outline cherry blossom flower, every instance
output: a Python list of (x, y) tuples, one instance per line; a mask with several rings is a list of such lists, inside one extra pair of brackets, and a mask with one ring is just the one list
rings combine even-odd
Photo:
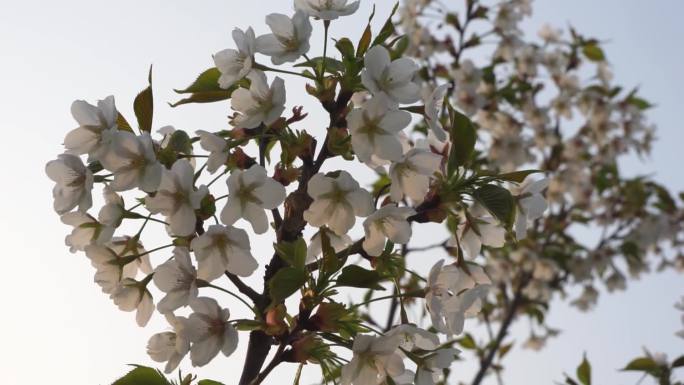
[(238, 49), (225, 49), (215, 54), (213, 58), (216, 66), (221, 74), (218, 80), (219, 86), (225, 89), (229, 88), (238, 81), (242, 79), (251, 72), (254, 62), (254, 54), (256, 50), (256, 38), (253, 30), (251, 27), (244, 31), (236, 27), (231, 34)]
[(348, 127), (351, 134), (351, 142), (355, 153), (362, 162), (368, 162), (373, 154), (382, 159), (397, 161), (402, 158), (402, 145), (397, 134), (411, 123), (411, 115), (408, 111), (396, 110), (390, 110), (387, 98), (381, 94), (373, 98), (364, 104), (363, 108), (354, 110), (347, 115)]
[(108, 186), (103, 189), (103, 194), (105, 201), (105, 205), (100, 210), (98, 214), (98, 220), (101, 224), (115, 228), (120, 226), (126, 212), (124, 204), (123, 198)]
[(186, 338), (188, 318), (174, 316), (172, 313), (166, 313), (165, 317), (174, 330), (155, 334), (149, 340), (147, 346), (147, 352), (151, 359), (156, 362), (166, 362), (164, 372), (168, 374), (174, 371), (190, 350), (190, 341)]
[(236, 127), (245, 128), (254, 128), (258, 126), (262, 123), (269, 125), (275, 122), (281, 115), (285, 108), (286, 97), (283, 78), (276, 77), (269, 88), (266, 76), (262, 71), (254, 71), (247, 76), (252, 81), (249, 90), (243, 88), (239, 88), (233, 92), (231, 99), (231, 107), (237, 112), (234, 116), (231, 123)]
[(429, 356), (418, 369), (416, 374), (415, 383), (417, 385), (434, 385), (440, 383), (439, 381), (443, 374), (444, 370), (449, 368), (460, 352), (458, 349), (452, 348), (442, 348), (444, 349), (439, 349)]
[(207, 193), (206, 186), (201, 186), (199, 190), (195, 190), (193, 184), (194, 173), (192, 168), (188, 161), (184, 159), (180, 159), (175, 162), (170, 170), (163, 170), (161, 181), (156, 195), (145, 197), (145, 205), (152, 214), (161, 213), (166, 216), (171, 231), (174, 235), (181, 236), (185, 236), (193, 234), (195, 230), (196, 221), (195, 210), (200, 208), (200, 202)]
[(227, 162), (229, 153), (228, 152), (228, 144), (226, 140), (215, 134), (202, 130), (198, 130), (197, 133), (200, 138), (200, 146), (206, 151), (210, 152), (206, 167), (207, 171), (213, 174), (222, 166)]
[(204, 234), (192, 240), (191, 247), (195, 253), (198, 263), (198, 277), (204, 280), (211, 281), (223, 275), (226, 271), (241, 276), (246, 277), (252, 274), (258, 266), (257, 262), (251, 254), (248, 235), (244, 230), (238, 229), (231, 226), (211, 225)]
[(356, 336), (352, 347), (353, 355), (352, 360), (347, 364), (342, 367), (340, 383), (343, 385), (375, 385), (383, 383), (388, 376), (392, 377), (404, 374), (404, 366), (403, 361), (397, 350), (401, 340), (396, 336), (381, 336), (377, 337), (373, 336), (360, 334)]
[(85, 212), (92, 206), (92, 199), (91, 192), (93, 185), (93, 176), (91, 172), (83, 163), (79, 156), (68, 154), (60, 154), (58, 158), (47, 163), (45, 170), (48, 177), (56, 183), (53, 189), (54, 209), (58, 214), (64, 214), (78, 207), (78, 211)]
[(74, 101), (71, 107), (71, 114), (80, 126), (74, 129), (67, 134), (64, 140), (64, 145), (68, 153), (77, 155), (88, 154), (91, 161), (99, 160), (108, 150), (111, 139), (113, 133), (117, 132), (117, 122), (118, 114), (113, 96), (109, 96), (102, 100), (98, 101), (97, 106), (92, 105), (84, 101), (80, 100)]
[(339, 171), (338, 175), (334, 177), (319, 173), (313, 176), (308, 183), (307, 192), (314, 200), (307, 210), (303, 214), (304, 219), (312, 226), (319, 227), (326, 225), (338, 235), (346, 234), (355, 222), (355, 216), (365, 217), (373, 211), (372, 197), (369, 192), (361, 188), (356, 180), (355, 181), (347, 171)]
[(136, 311), (136, 321), (139, 326), (144, 327), (150, 319), (155, 308), (150, 292), (147, 290), (145, 282), (140, 282), (130, 278), (125, 278), (115, 287), (110, 295), (110, 297), (121, 311), (129, 312)]
[(280, 65), (286, 62), (294, 62), (300, 57), (308, 52), (310, 47), (309, 41), (312, 31), (312, 27), (307, 14), (301, 10), (296, 12), (292, 18), (282, 14), (275, 13), (269, 14), (266, 18), (266, 22), (273, 33), (260, 36), (256, 39), (256, 51), (270, 57), (273, 64)]
[(526, 237), (528, 223), (542, 216), (548, 205), (546, 200), (542, 193), (547, 187), (550, 181), (546, 178), (534, 182), (528, 177), (521, 185), (517, 187), (517, 211), (515, 225), (515, 230), (517, 239), (522, 239)]
[(368, 216), (363, 223), (365, 234), (365, 238), (363, 242), (363, 248), (369, 255), (374, 256), (380, 255), (384, 249), (386, 240), (388, 239), (397, 244), (406, 244), (410, 239), (412, 231), (407, 218), (416, 213), (414, 209), (407, 207), (399, 207), (395, 204), (388, 204)]
[(334, 20), (342, 16), (352, 15), (358, 8), (360, 3), (358, 0), (348, 4), (348, 0), (295, 0), (294, 4), (296, 10), (305, 12), (307, 14), (311, 17), (324, 20)]
[(399, 337), (399, 346), (406, 351), (413, 351), (414, 349), (429, 350), (435, 350), (440, 344), (439, 337), (435, 334), (411, 324), (403, 324), (394, 327), (385, 334), (387, 337), (394, 336)]
[(127, 131), (118, 131), (113, 136), (110, 151), (100, 159), (103, 166), (114, 174), (114, 179), (109, 186), (115, 191), (123, 191), (138, 188), (146, 192), (154, 192), (160, 184), (163, 166), (157, 160), (151, 137), (147, 133), (137, 136)]
[(65, 239), (65, 244), (70, 247), (70, 252), (83, 251), (85, 247), (91, 244), (95, 244), (100, 245), (105, 243), (110, 240), (114, 232), (114, 228), (101, 224), (94, 218), (88, 214), (76, 211), (64, 214), (60, 218), (63, 223), (73, 227), (72, 232)]
[(420, 89), (418, 85), (411, 80), (418, 69), (418, 67), (411, 58), (401, 58), (391, 61), (388, 50), (381, 45), (376, 45), (367, 52), (364, 58), (365, 67), (361, 75), (363, 85), (375, 96), (382, 93), (386, 95), (390, 100), (396, 104), (406, 104), (415, 102), (420, 99)]
[(117, 286), (123, 279), (136, 277), (138, 269), (134, 262), (125, 263), (124, 258), (108, 247), (96, 245), (89, 245), (85, 247), (85, 254), (90, 259), (92, 266), (97, 270), (93, 280), (99, 285), (104, 293), (111, 294)]
[(240, 217), (250, 222), (255, 233), (260, 234), (265, 233), (268, 229), (268, 221), (265, 210), (271, 210), (279, 206), (285, 199), (286, 191), (283, 185), (267, 176), (266, 171), (262, 166), (255, 164), (245, 171), (237, 169), (232, 172), (227, 181), (229, 193), (227, 203), (221, 213), (221, 221), (227, 225), (233, 225)]
[(187, 248), (183, 247), (176, 247), (173, 251), (173, 257), (156, 268), (153, 277), (153, 283), (167, 295), (158, 302), (157, 309), (162, 313), (167, 313), (189, 304), (192, 300), (198, 296), (197, 277), (197, 272), (191, 261), (190, 254)]
[(404, 154), (401, 160), (391, 165), (389, 171), (389, 175), (391, 180), (390, 193), (391, 199), (395, 202), (400, 202), (404, 196), (408, 196), (412, 200), (417, 203), (422, 202), (430, 187), (430, 180), (433, 174), (439, 170), (442, 161), (442, 157), (424, 148), (415, 147)]
[(460, 223), (458, 227), (458, 240), (453, 236), (449, 241), (449, 245), (454, 246), (459, 245), (468, 258), (473, 259), (479, 255), (482, 245), (497, 248), (503, 247), (505, 243), (505, 239), (506, 231), (497, 220), (487, 213), (485, 209), (476, 204), (470, 211), (470, 218), (472, 221), (465, 220)]
[(222, 309), (214, 299), (206, 297), (200, 297), (189, 303), (193, 313), (188, 317), (187, 326), (187, 335), (192, 344), (190, 350), (191, 361), (193, 366), (203, 366), (210, 362), (220, 351), (226, 356), (230, 356), (234, 352), (237, 347), (238, 341), (238, 334), (236, 329), (228, 322), (230, 314), (228, 309)]
[[(137, 256), (131, 265), (142, 272), (144, 274), (150, 274), (153, 270), (149, 259), (149, 255), (137, 237), (124, 236), (120, 237), (115, 237), (111, 239), (112, 240), (105, 245), (110, 248), (119, 256)], [(134, 271), (131, 277), (135, 277), (135, 273)]]
[(473, 316), (479, 312), (482, 300), (486, 295), (490, 287), (491, 281), (480, 267), (473, 265), (469, 265), (469, 274), (453, 265), (443, 266), (445, 260), (440, 260), (431, 269), (429, 273), (425, 299), (427, 308), (432, 320), (433, 326), (439, 331), (448, 335), (459, 335), (463, 330), (464, 322), (466, 317)]
[(439, 117), (442, 111), (444, 103), (444, 99), (449, 89), (450, 85), (448, 84), (444, 84), (435, 88), (428, 98), (425, 101), (425, 118), (430, 128), (439, 141), (445, 141), (447, 138), (447, 134), (442, 125), (439, 119)]
[(323, 228), (315, 234), (311, 239), (307, 248), (307, 257), (306, 262), (309, 263), (315, 261), (317, 256), (321, 255), (322, 249), (321, 232), (326, 231), (326, 234), (330, 242), (330, 245), (336, 253), (343, 250), (354, 242), (348, 234), (339, 235)]

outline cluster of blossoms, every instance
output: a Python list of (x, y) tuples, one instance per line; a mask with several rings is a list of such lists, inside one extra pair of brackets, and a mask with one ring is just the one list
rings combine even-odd
[[(545, 24), (538, 34), (538, 39), (527, 39), (519, 25), (532, 13), (531, 0), (505, 0), (491, 6), (468, 0), (462, 8), (449, 8), (439, 1), (409, 0), (401, 9), (401, 31), (408, 39), (407, 53), (417, 58), (422, 68), (421, 87), (428, 90), (445, 79), (454, 86), (448, 95), (449, 100), (476, 123), (481, 152), (473, 167), (508, 172), (521, 168), (544, 170), (550, 178), (546, 181), (520, 185), (517, 192), (520, 211), (533, 218), (546, 208), (546, 203), (538, 193), (544, 190), (549, 202), (546, 220), (534, 222), (524, 242), (503, 244), (503, 235), (484, 227), (485, 239), (470, 242), (461, 232), (460, 241), (467, 255), (477, 255), (482, 244), (487, 245), (481, 260), (490, 274), (497, 300), (484, 321), (501, 321), (504, 331), (509, 326), (508, 318), (526, 314), (535, 325), (525, 346), (536, 349), (543, 347), (547, 338), (559, 332), (545, 324), (544, 316), (554, 295), (566, 296), (566, 287), (581, 286), (582, 294), (569, 302), (583, 311), (590, 309), (596, 304), (602, 286), (609, 292), (626, 289), (628, 277), (636, 278), (654, 268), (684, 270), (683, 229), (684, 210), (667, 188), (646, 177), (625, 177), (619, 170), (620, 157), (628, 154), (649, 155), (655, 128), (648, 123), (644, 112), (652, 106), (634, 90), (626, 91), (614, 82), (610, 67), (599, 41), (582, 35), (571, 27), (568, 33)], [(525, 225), (531, 223), (519, 215), (515, 228), (518, 238), (525, 232)], [(493, 362), (485, 362), (480, 371), (486, 372)], [(431, 127), (426, 123), (420, 129)]]
[[(172, 373), (188, 354), (193, 367), (206, 365), (220, 353), (228, 357), (237, 349), (239, 330), (250, 331), (247, 356), (240, 384), (259, 384), (281, 362), (319, 364), (326, 380), (345, 385), (408, 384), (432, 385), (445, 380), (460, 348), (473, 349), (475, 342), (464, 331), (465, 318), (479, 316), (508, 326), (519, 311), (543, 317), (542, 305), (566, 282), (585, 284), (587, 294), (575, 302), (581, 307), (596, 301), (592, 281), (601, 277), (612, 289), (625, 286), (613, 257), (629, 254), (629, 271), (636, 275), (648, 266), (641, 256), (666, 238), (677, 239), (682, 212), (658, 184), (619, 178), (615, 158), (633, 149), (647, 153), (652, 135), (634, 93), (619, 102), (611, 90), (606, 61), (599, 60), (599, 84), (581, 89), (577, 75), (577, 47), (596, 57), (599, 44), (574, 34), (570, 43), (548, 27), (543, 32), (544, 45), (526, 44), (517, 25), (530, 10), (526, 1), (504, 1), (494, 11), (468, 0), (465, 23), (443, 9), (445, 24), (459, 31), (461, 39), (435, 37), (440, 28), (422, 24), (423, 15), (438, 6), (429, 1), (407, 1), (400, 11), (405, 36), (398, 36), (391, 16), (373, 39), (370, 21), (359, 43), (336, 39), (340, 61), (327, 55), (309, 59), (312, 20), (322, 20), (326, 41), (332, 21), (358, 11), (359, 0), (294, 0), (294, 15), (270, 14), (265, 20), (272, 33), (257, 36), (252, 28), (233, 30), (234, 47), (214, 54), (214, 67), (202, 73), (176, 105), (231, 100), (230, 129), (190, 134), (166, 125), (152, 135), (152, 82), (134, 101), (139, 135), (117, 109), (111, 96), (95, 105), (74, 101), (71, 112), (79, 125), (64, 138), (65, 153), (47, 164), (46, 172), (54, 182), (54, 209), (73, 230), (65, 239), (72, 252), (84, 251), (96, 270), (95, 281), (122, 311), (136, 311), (137, 325), (146, 326), (155, 309), (167, 319), (171, 330), (151, 336), (147, 353)], [(309, 83), (306, 89), (330, 116), (324, 139), (319, 141), (295, 126), (307, 116), (299, 106), (287, 117), (285, 80), (276, 76), (269, 83), (268, 72), (304, 77)], [(454, 258), (435, 262), (425, 279), (406, 264), (414, 224), (445, 222), (449, 237), (437, 245)], [(346, 170), (323, 171), (325, 161), (337, 156), (377, 172), (378, 180), (369, 192)], [(576, 216), (607, 229), (594, 250), (579, 244), (567, 233)], [(476, 47), (485, 35), (499, 38), (492, 65), (483, 68), (462, 57), (462, 50)], [(254, 314), (253, 320), (235, 319), (212, 295), (226, 292), (241, 299)], [(249, 233), (262, 234), (274, 233), (274, 254), (268, 260), (253, 256)], [(466, 25), (495, 11), (491, 30), (472, 42), (463, 40)], [(152, 249), (142, 247), (146, 228), (162, 224), (172, 242)], [(391, 300), (387, 325), (379, 325), (361, 309), (378, 300)], [(339, 287), (368, 289), (362, 303), (345, 305), (335, 300)], [(559, 121), (571, 119), (579, 113), (588, 121), (569, 137), (563, 136)], [(424, 318), (409, 319), (405, 308), (420, 302), (430, 319), (433, 332), (421, 327)], [(541, 97), (540, 69), (549, 71), (559, 94)], [(94, 184), (103, 185), (104, 204), (96, 217), (89, 214)], [(499, 340), (485, 350), (481, 381), (506, 333), (504, 328)], [(261, 292), (243, 283), (262, 266), (266, 268)], [(305, 60), (287, 71), (257, 62), (257, 54), (267, 56), (274, 66)], [(537, 346), (556, 331), (544, 325), (543, 335), (533, 335), (527, 346)], [(284, 301), (299, 292), (297, 312), (289, 314)], [(365, 236), (355, 241), (349, 235), (359, 219)], [(132, 236), (123, 224), (134, 220), (143, 223)], [(394, 295), (372, 297), (391, 282)], [(217, 196), (215, 182), (224, 181), (228, 194)], [(339, 346), (351, 350), (350, 360), (339, 357)], [(217, 285), (226, 278), (240, 294)], [(262, 368), (272, 345), (278, 346), (269, 364)], [(302, 232), (310, 229), (313, 235), (307, 243)], [(154, 287), (161, 293), (155, 306)]]

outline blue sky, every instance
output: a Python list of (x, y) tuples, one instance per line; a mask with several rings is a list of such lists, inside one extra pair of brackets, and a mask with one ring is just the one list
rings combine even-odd
[[(4, 308), (0, 326), (0, 337), (4, 345), (0, 357), (0, 371), (6, 384), (68, 383), (76, 385), (107, 384), (125, 370), (125, 363), (151, 364), (143, 349), (150, 334), (167, 329), (160, 316), (144, 329), (136, 327), (132, 314), (119, 312), (92, 282), (93, 271), (83, 254), (71, 255), (62, 245), (67, 229), (51, 211), (51, 184), (42, 171), (46, 161), (59, 154), (64, 133), (75, 126), (68, 111), (73, 99), (97, 100), (113, 93), (121, 110), (132, 119), (132, 99), (145, 85), (148, 65), (153, 64), (156, 102), (155, 127), (171, 124), (189, 131), (203, 129), (216, 131), (225, 127), (226, 105), (191, 106), (172, 109), (163, 103), (177, 99), (171, 89), (185, 86), (196, 74), (212, 65), (211, 54), (233, 45), (230, 35), (231, 28), (253, 26), (258, 34), (267, 31), (263, 18), (269, 12), (290, 13), (291, 1), (269, 0), (246, 2), (231, 0), (176, 1), (162, 0), (105, 2), (100, 0), (22, 1), (0, 0), (0, 82), (4, 147), (0, 158), (6, 183), (0, 204), (0, 229), (4, 242), (4, 276), (0, 283)], [(684, 189), (680, 163), (684, 131), (680, 127), (684, 81), (680, 71), (683, 53), (678, 38), (684, 35), (684, 26), (679, 19), (684, 10), (684, 2), (624, 0), (540, 0), (535, 3), (535, 14), (525, 27), (533, 34), (545, 21), (560, 26), (570, 23), (584, 33), (606, 41), (605, 49), (619, 83), (640, 87), (644, 96), (658, 105), (649, 115), (659, 128), (653, 155), (644, 166), (636, 159), (625, 159), (625, 173), (648, 173), (677, 191)], [(635, 383), (639, 378), (615, 371), (639, 353), (642, 345), (669, 353), (671, 357), (684, 353), (684, 341), (672, 337), (682, 326), (673, 305), (684, 292), (684, 280), (674, 273), (651, 275), (631, 284), (627, 292), (602, 297), (596, 311), (585, 315), (559, 302), (548, 323), (564, 330), (543, 352), (517, 351), (508, 357), (508, 384), (546, 384), (562, 379), (562, 371), (573, 372), (585, 350), (594, 365), (596, 383)], [(205, 377), (231, 381), (239, 370), (246, 342), (244, 338), (237, 354), (196, 371)], [(366, 0), (357, 14), (332, 24), (331, 36), (360, 35), (372, 3)], [(288, 79), (288, 105), (314, 106), (298, 80)], [(378, 24), (392, 5), (391, 1), (377, 1)], [(526, 337), (527, 325), (522, 321), (515, 329), (520, 343)], [(469, 380), (471, 368), (458, 366), (456, 370)], [(256, 246), (255, 255), (268, 255), (268, 247)], [(313, 112), (311, 122), (323, 121), (321, 112)], [(313, 380), (318, 372), (308, 368), (305, 378)], [(278, 369), (273, 376), (287, 374), (289, 369)], [(319, 25), (313, 35), (322, 40)], [(320, 40), (313, 49), (320, 49)]]

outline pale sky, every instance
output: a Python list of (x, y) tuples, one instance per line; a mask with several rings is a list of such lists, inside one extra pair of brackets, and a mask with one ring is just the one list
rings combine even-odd
[[(109, 384), (127, 370), (125, 363), (153, 364), (144, 351), (149, 335), (168, 329), (162, 317), (156, 315), (145, 329), (136, 327), (133, 314), (120, 312), (92, 281), (94, 272), (84, 254), (70, 254), (62, 242), (69, 230), (52, 210), (51, 183), (44, 173), (44, 164), (61, 152), (64, 134), (75, 126), (68, 109), (75, 98), (93, 102), (113, 93), (119, 109), (132, 121), (132, 99), (145, 85), (148, 66), (154, 63), (155, 128), (170, 124), (190, 132), (200, 129), (216, 131), (226, 127), (227, 104), (217, 104), (171, 108), (164, 103), (177, 99), (171, 89), (185, 86), (199, 73), (212, 65), (211, 54), (234, 45), (229, 35), (232, 28), (254, 26), (257, 35), (268, 31), (263, 18), (270, 12), (291, 13), (290, 0), (234, 1), (121, 0), (116, 2), (99, 0), (23, 1), (0, 0), (0, 106), (4, 147), (0, 153), (0, 163), (6, 180), (0, 203), (0, 217), (5, 273), (0, 283), (4, 311), (0, 323), (0, 373), (2, 384), (23, 385), (42, 383), (80, 385)], [(618, 82), (630, 86), (640, 85), (643, 95), (658, 106), (649, 115), (659, 128), (653, 156), (643, 165), (633, 158), (625, 162), (628, 174), (649, 173), (676, 191), (684, 190), (680, 162), (684, 131), (680, 128), (681, 97), (684, 81), (681, 75), (682, 50), (677, 38), (684, 36), (684, 24), (680, 23), (684, 2), (624, 0), (537, 0), (534, 17), (524, 25), (533, 34), (545, 21), (564, 27), (569, 21), (582, 32), (607, 41), (605, 48)], [(585, 315), (557, 300), (548, 323), (564, 331), (541, 352), (514, 350), (507, 361), (507, 384), (545, 384), (563, 380), (562, 371), (573, 373), (585, 350), (594, 365), (595, 383), (635, 383), (639, 376), (616, 372), (630, 359), (640, 354), (641, 345), (676, 356), (684, 353), (684, 341), (672, 335), (683, 327), (673, 305), (684, 292), (684, 280), (674, 273), (653, 274), (631, 284), (626, 292), (601, 297), (597, 310)], [(230, 384), (237, 381), (247, 340), (245, 333), (235, 356), (221, 358), (192, 372)], [(313, 100), (304, 94), (301, 81), (287, 77), (288, 107), (302, 103), (312, 113), (309, 132), (320, 133), (325, 121)], [(363, 30), (372, 2), (364, 0), (357, 14), (332, 23), (331, 37), (351, 36), (354, 41)], [(253, 252), (263, 266), (270, 253), (270, 242), (253, 242)], [(394, 2), (378, 0), (376, 26), (384, 20)], [(473, 368), (456, 363), (454, 377), (470, 381)], [(278, 375), (290, 377), (291, 367), (277, 368), (268, 384), (279, 384)], [(527, 336), (527, 322), (522, 320), (514, 330), (520, 344)], [(317, 380), (318, 369), (306, 368), (304, 384)], [(416, 244), (432, 243), (428, 231), (417, 235)], [(314, 51), (320, 49), (321, 27), (314, 29)], [(242, 314), (238, 303), (225, 300), (235, 314)], [(192, 368), (185, 360), (181, 366), (185, 373)], [(257, 284), (261, 269), (250, 282)]]

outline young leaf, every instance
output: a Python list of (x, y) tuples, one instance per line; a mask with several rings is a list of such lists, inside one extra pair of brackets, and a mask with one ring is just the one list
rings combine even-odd
[(337, 285), (342, 286), (373, 289), (378, 290), (384, 290), (384, 288), (378, 283), (383, 279), (377, 271), (365, 269), (356, 265), (350, 265), (342, 269), (341, 273), (337, 278)]
[(199, 385), (223, 385), (225, 384), (216, 381), (210, 380), (204, 379), (206, 380), (201, 380), (196, 384)]
[(303, 268), (305, 264), (307, 251), (307, 245), (303, 238), (299, 237), (296, 241), (290, 242), (283, 242), (273, 245), (278, 255), (290, 265), (297, 268)]
[(656, 371), (660, 368), (658, 364), (652, 359), (648, 357), (642, 357), (632, 360), (622, 371), (636, 371), (649, 372)]
[(579, 381), (584, 385), (591, 385), (591, 366), (585, 355), (581, 363), (578, 367), (576, 371), (577, 376)]
[(194, 103), (206, 103), (219, 101), (229, 99), (233, 91), (247, 82), (243, 80), (226, 89), (219, 88), (218, 80), (221, 74), (217, 68), (211, 68), (201, 73), (191, 85), (184, 89), (180, 90), (173, 90), (179, 94), (191, 94), (190, 96), (171, 104), (172, 108), (183, 104)]
[(371, 46), (379, 45), (380, 44), (384, 44), (387, 39), (395, 32), (394, 23), (392, 22), (392, 18), (398, 9), (399, 3), (397, 2), (394, 6), (390, 14), (379, 33), (373, 41)]
[(490, 212), (495, 217), (501, 222), (507, 226), (508, 226), (513, 222), (515, 204), (514, 200), (510, 192), (506, 189), (496, 185), (488, 184), (477, 189), (473, 194), (473, 198)]
[(112, 385), (172, 385), (158, 370), (148, 367), (134, 365), (137, 366), (124, 376), (114, 382)]
[(596, 62), (605, 61), (605, 56), (602, 49), (598, 45), (594, 43), (589, 43), (584, 45), (582, 51), (585, 56), (590, 60)]
[(283, 301), (302, 287), (305, 283), (307, 279), (307, 275), (304, 270), (293, 267), (286, 267), (281, 269), (273, 276), (269, 282), (270, 295), (274, 303), (279, 303)]
[(117, 111), (117, 119), (116, 123), (119, 130), (133, 132), (133, 129), (125, 118), (121, 113)]
[(327, 58), (319, 57), (315, 57), (310, 60), (300, 63), (294, 65), (294, 67), (300, 67), (321, 68), (324, 61), (325, 63), (326, 72), (332, 73), (339, 72), (343, 72), (345, 68), (344, 64), (338, 60), (333, 58), (325, 57)]
[(465, 165), (470, 159), (474, 149), (477, 137), (474, 125), (469, 118), (450, 107), (449, 108), (451, 119), (450, 135), (451, 139), (451, 146), (448, 163), (449, 175), (459, 167)]
[(497, 175), (497, 178), (506, 181), (518, 183), (522, 183), (526, 177), (532, 174), (537, 173), (544, 172), (540, 170), (523, 170), (521, 171), (511, 172)]
[(142, 132), (150, 132), (152, 127), (153, 113), (153, 103), (152, 80), (152, 67), (150, 67), (148, 78), (148, 87), (146, 88), (137, 95), (134, 101), (134, 111), (138, 122), (139, 130)]

